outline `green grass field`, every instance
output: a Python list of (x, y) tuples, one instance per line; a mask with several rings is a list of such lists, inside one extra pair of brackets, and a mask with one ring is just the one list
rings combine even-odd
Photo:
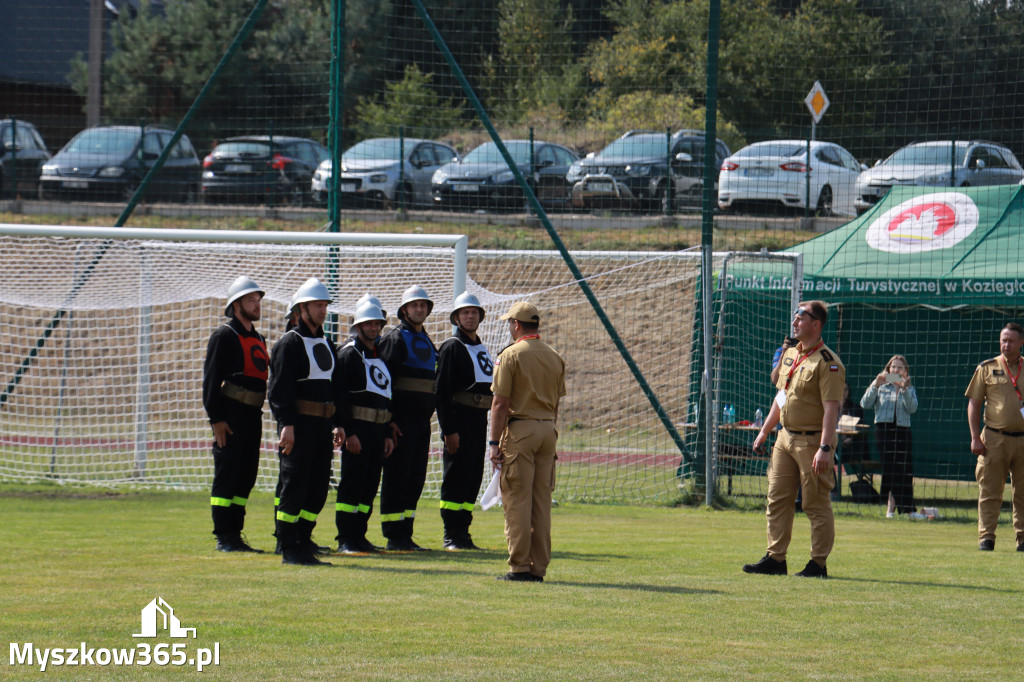
[[(1023, 634), (1020, 593), (1024, 554), (1014, 551), (1011, 527), (1001, 524), (995, 553), (978, 553), (973, 523), (919, 522), (840, 516), (828, 581), (745, 575), (739, 566), (764, 554), (763, 513), (683, 508), (561, 504), (554, 512), (554, 556), (545, 584), (503, 583), (493, 579), (506, 570), (501, 511), (477, 512), (473, 538), (487, 551), (333, 558), (330, 568), (283, 567), (279, 557), (216, 553), (209, 529), (208, 494), (145, 492), (115, 493), (96, 489), (1, 485), (0, 629), (7, 644), (32, 642), (37, 648), (123, 647), (185, 640), (131, 638), (140, 630), (140, 610), (158, 595), (169, 603), (183, 626), (198, 629), (187, 650), (220, 644), (220, 665), (198, 673), (187, 667), (51, 667), (47, 672), (3, 659), (0, 679), (136, 679), (150, 677), (283, 680), (442, 679), (556, 680), (631, 679), (1019, 679)], [(270, 495), (257, 492), (250, 501), (249, 541), (270, 549)], [(433, 500), (422, 502), (417, 539), (438, 548), (441, 528)], [(791, 574), (805, 564), (809, 545), (807, 519), (798, 515), (789, 562)], [(333, 517), (325, 512), (315, 536), (325, 544), (333, 535)], [(373, 517), (371, 540), (381, 538)]]

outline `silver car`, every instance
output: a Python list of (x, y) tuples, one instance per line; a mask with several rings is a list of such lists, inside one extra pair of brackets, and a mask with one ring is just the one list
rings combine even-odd
[[(458, 158), (454, 149), (445, 144), (428, 140), (408, 138), (373, 138), (357, 143), (342, 155), (342, 172), (339, 179), (340, 200), (347, 205), (367, 205), (391, 208), (402, 206), (431, 206), (433, 202), (431, 191), (431, 177), (438, 168)], [(314, 200), (320, 203), (326, 202), (331, 183), (332, 163), (330, 158), (320, 164), (311, 181), (311, 194)]]
[(1024, 178), (1024, 170), (1013, 153), (1006, 146), (986, 141), (946, 141), (913, 143), (900, 149), (886, 159), (860, 174), (856, 183), (854, 204), (858, 215), (870, 209), (895, 185), (909, 185), (947, 187), (960, 187), (1011, 184), (1019, 184)]

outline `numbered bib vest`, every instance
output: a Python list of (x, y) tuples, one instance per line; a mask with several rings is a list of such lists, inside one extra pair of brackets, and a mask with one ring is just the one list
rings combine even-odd
[(408, 367), (423, 371), (432, 373), (436, 372), (436, 351), (428, 335), (424, 332), (415, 332), (409, 329), (401, 328), (400, 333), (407, 350), (405, 364)]
[(242, 375), (264, 381), (268, 380), (269, 360), (269, 355), (263, 339), (257, 336), (244, 336), (229, 325), (224, 325), (229, 327), (237, 336), (243, 352), (243, 368)]
[(474, 373), (474, 380), (476, 384), (485, 384), (490, 385), (493, 378), (493, 361), (486, 347), (483, 343), (472, 345), (466, 343), (457, 337), (456, 338), (465, 348), (472, 362)]
[(287, 333), (296, 334), (303, 341), (309, 364), (309, 374), (305, 377), (300, 377), (297, 381), (326, 380), (331, 380), (335, 360), (325, 337), (316, 337), (312, 338), (303, 336), (296, 330), (291, 330)]
[[(392, 396), (391, 385), (391, 378), (385, 362), (379, 358), (368, 358), (356, 348), (363, 362), (366, 376), (365, 388), (361, 391), (352, 391), (353, 393), (366, 392), (373, 393), (384, 397), (390, 400)], [(345, 346), (355, 346), (354, 340), (350, 340)]]

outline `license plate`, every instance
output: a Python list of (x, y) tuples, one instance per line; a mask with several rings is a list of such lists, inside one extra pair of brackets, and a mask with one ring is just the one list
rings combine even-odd
[(770, 176), (774, 173), (772, 169), (760, 168), (751, 168), (749, 169), (744, 169), (743, 173), (744, 177), (765, 177)]
[(247, 173), (251, 172), (251, 165), (247, 164), (227, 164), (225, 167), (225, 171), (231, 173)]
[(89, 183), (85, 181), (63, 181), (63, 187), (69, 189), (86, 189), (89, 187)]
[(614, 193), (614, 185), (609, 182), (591, 182), (586, 185), (586, 191), (597, 192)]
[(451, 189), (455, 192), (479, 192), (479, 186), (471, 184), (453, 184)]
[(345, 192), (350, 193), (356, 192), (357, 188), (356, 183), (341, 183), (339, 187), (341, 192)]

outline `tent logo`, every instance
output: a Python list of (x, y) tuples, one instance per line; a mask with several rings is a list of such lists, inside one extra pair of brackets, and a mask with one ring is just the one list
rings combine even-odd
[(948, 248), (960, 242), (977, 228), (979, 221), (979, 211), (973, 200), (965, 194), (954, 192), (939, 192), (916, 197), (903, 202), (883, 213), (870, 224), (866, 233), (866, 240), (869, 246), (882, 251), (897, 253), (916, 253)]
[(161, 597), (156, 597), (141, 610), (141, 633), (131, 635), (135, 637), (156, 637), (158, 629), (167, 630), (170, 637), (175, 638), (187, 638), (190, 632), (193, 639), (196, 637), (196, 628), (183, 628), (179, 619), (174, 615), (173, 608)]

